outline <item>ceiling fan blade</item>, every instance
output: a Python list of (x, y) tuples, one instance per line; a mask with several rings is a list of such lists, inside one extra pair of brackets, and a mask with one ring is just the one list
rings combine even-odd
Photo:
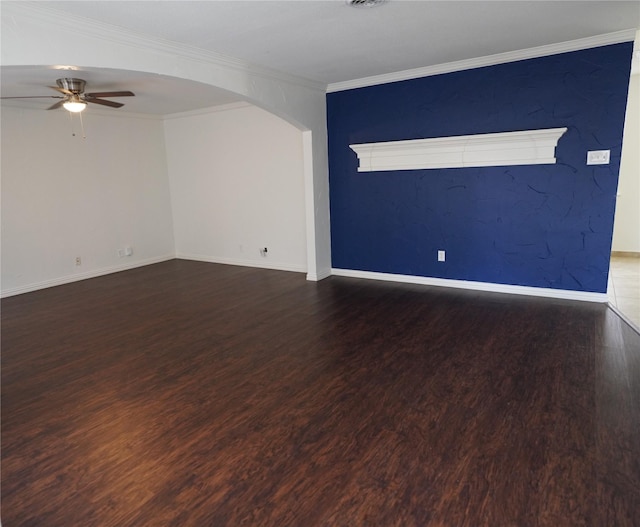
[(135, 96), (134, 92), (128, 91), (112, 91), (110, 92), (105, 92), (87, 93), (86, 96), (89, 97), (118, 97)]
[(62, 100), (57, 102), (48, 108), (46, 109), (49, 110), (53, 110), (59, 108), (64, 104), (65, 100)]
[(74, 95), (72, 94), (74, 93), (69, 90), (63, 88), (52, 86), (48, 86), (48, 87), (57, 91), (64, 94), (69, 95)]
[(88, 96), (85, 100), (86, 102), (91, 103), (98, 104), (115, 108), (119, 108), (125, 105), (122, 103), (115, 102), (106, 100), (93, 98), (88, 98)]
[(56, 96), (50, 95), (48, 96), (14, 96), (0, 97), (0, 99), (19, 99), (38, 98), (57, 98), (61, 99), (65, 98), (61, 96)]

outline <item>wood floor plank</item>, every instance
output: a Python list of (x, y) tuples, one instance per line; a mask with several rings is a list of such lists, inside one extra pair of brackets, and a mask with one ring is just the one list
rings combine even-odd
[(332, 277), (316, 284), (299, 274), (176, 260), (2, 300), (2, 523), (4, 527), (254, 526), (541, 526), (640, 526), (640, 336), (604, 305)]

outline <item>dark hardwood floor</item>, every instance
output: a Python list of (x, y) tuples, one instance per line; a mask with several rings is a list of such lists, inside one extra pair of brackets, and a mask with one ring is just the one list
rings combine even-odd
[(333, 277), (318, 283), (308, 282), (299, 274), (177, 260), (5, 299), (2, 303), (2, 527), (289, 526), (489, 526), (493, 527), (640, 526), (640, 337), (605, 305), (443, 289)]

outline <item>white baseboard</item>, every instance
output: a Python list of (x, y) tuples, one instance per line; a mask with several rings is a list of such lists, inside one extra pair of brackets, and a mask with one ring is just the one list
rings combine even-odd
[[(307, 272), (307, 281), (320, 281), (332, 275), (339, 276), (444, 287), (543, 297), (606, 303), (608, 298), (606, 293), (599, 293), (532, 287), (489, 283), (435, 278), (354, 270), (331, 268), (312, 274)], [(186, 254), (171, 254), (163, 256), (147, 259), (124, 265), (108, 267), (12, 288), (4, 289), (0, 292), (0, 298), (3, 298), (114, 273), (178, 258), (189, 260), (295, 272), (306, 272), (305, 267), (288, 264), (212, 257), (200, 255)]]
[(320, 281), (332, 275), (332, 270), (331, 268), (327, 268), (315, 273), (307, 273), (307, 280), (310, 281)]
[(173, 254), (141, 260), (128, 264), (107, 267), (81, 273), (74, 274), (17, 287), (5, 289), (1, 290), (0, 297), (3, 298), (13, 296), (47, 288), (66, 284), (114, 273), (175, 259), (175, 254)]
[(619, 309), (613, 303), (609, 302), (609, 308), (616, 313), (619, 317), (637, 333), (640, 334), (640, 326), (639, 326)]
[[(242, 266), (297, 272), (307, 272), (305, 267), (280, 263), (266, 262), (262, 262), (222, 258), (216, 258), (202, 255), (184, 254), (170, 254), (164, 256), (141, 260), (131, 264), (107, 267), (81, 273), (74, 274), (17, 287), (4, 289), (0, 292), (0, 298), (8, 297), (56, 286), (97, 277), (113, 273), (132, 269), (178, 258), (181, 259)], [(332, 273), (329, 271), (326, 276), (328, 276)]]
[(564, 299), (606, 303), (608, 298), (606, 293), (599, 293), (556, 289), (511, 285), (480, 282), (446, 279), (374, 272), (342, 269), (332, 268), (332, 274), (338, 276), (397, 282), (444, 287), (502, 293)]
[(269, 256), (260, 261), (229, 258), (220, 257), (216, 257), (205, 255), (178, 253), (175, 258), (181, 259), (223, 264), (276, 270), (296, 272), (305, 272), (307, 271), (306, 267), (279, 262), (275, 262), (269, 261)]

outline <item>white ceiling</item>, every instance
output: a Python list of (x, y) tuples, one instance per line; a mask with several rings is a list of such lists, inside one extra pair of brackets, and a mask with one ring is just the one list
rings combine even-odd
[[(540, 0), (518, 1), (426, 1), (390, 0), (376, 8), (352, 8), (344, 0), (246, 1), (242, 0), (176, 1), (112, 1), (47, 1), (38, 5), (130, 31), (140, 35), (187, 45), (231, 56), (261, 66), (327, 84), (459, 61), (595, 36), (613, 32), (640, 28), (640, 1), (552, 1)], [(87, 80), (88, 90), (127, 89), (136, 92), (138, 97), (125, 100), (127, 110), (142, 113), (173, 113), (238, 100), (231, 94), (186, 81), (121, 71), (85, 69), (74, 75)], [(53, 84), (63, 74), (42, 68), (14, 68), (2, 68), (2, 95), (25, 94), (42, 94), (41, 86)], [(56, 101), (32, 100), (44, 107)]]

